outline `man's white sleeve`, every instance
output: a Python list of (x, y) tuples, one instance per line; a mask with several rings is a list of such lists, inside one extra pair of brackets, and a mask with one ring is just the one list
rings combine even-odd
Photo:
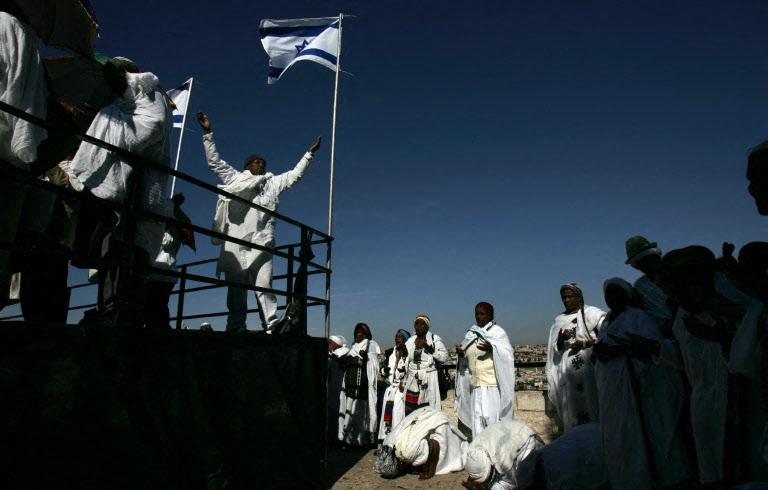
[(296, 184), (304, 175), (308, 169), (314, 155), (310, 152), (306, 152), (301, 159), (293, 169), (274, 177), (273, 181), (276, 186), (277, 192), (280, 193)]
[(210, 169), (217, 175), (224, 185), (227, 185), (234, 181), (240, 173), (227, 163), (221, 159), (217, 150), (213, 137), (213, 133), (210, 132), (203, 135), (203, 141), (207, 162)]

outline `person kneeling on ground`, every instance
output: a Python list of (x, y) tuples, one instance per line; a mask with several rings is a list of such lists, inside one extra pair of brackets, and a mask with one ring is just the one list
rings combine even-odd
[(544, 442), (532, 428), (523, 422), (515, 420), (503, 420), (490, 426), (476, 437), (468, 447), (465, 467), (469, 478), (461, 484), (466, 488), (472, 490), (511, 490), (528, 488), (533, 484), (536, 470), (536, 452), (544, 446)]
[(385, 439), (374, 468), (384, 478), (392, 479), (412, 470), (420, 474), (420, 479), (428, 479), (434, 476), (463, 470), (467, 444), (465, 436), (451, 423), (447, 414), (429, 407), (424, 407), (414, 411), (392, 430)]

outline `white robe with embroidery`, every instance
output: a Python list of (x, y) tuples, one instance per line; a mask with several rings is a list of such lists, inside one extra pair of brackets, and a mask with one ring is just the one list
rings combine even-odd
[(369, 437), (369, 433), (377, 431), (377, 379), (379, 368), (378, 356), (380, 349), (377, 343), (372, 340), (365, 339), (352, 345), (347, 355), (354, 357), (361, 357), (361, 352), (368, 352), (368, 360), (366, 366), (366, 372), (368, 380), (368, 400), (360, 400), (346, 397), (344, 389), (346, 384), (343, 380), (339, 401), (339, 424), (338, 439), (348, 444), (362, 445), (374, 442)]
[[(492, 345), (492, 355), (497, 384), (499, 391), (499, 409), (498, 420), (514, 419), (515, 397), (515, 381), (514, 352), (507, 335), (503, 328), (490, 321), (486, 326), (481, 327), (474, 325), (467, 331), (460, 347), (465, 350), (472, 344), (484, 340)], [(474, 408), (472, 402), (472, 396), (471, 375), (465, 357), (460, 357), (457, 368), (456, 383), (456, 409), (459, 420), (468, 427), (473, 428)]]
[[(430, 354), (421, 349), (417, 350), (415, 346), (416, 336), (411, 337), (404, 343), (408, 352), (407, 363), (407, 374), (405, 380), (405, 390), (419, 392), (419, 404), (428, 403), (431, 408), (441, 410), (441, 398), (439, 387), (438, 372), (436, 368), (436, 363), (446, 362), (450, 357), (440, 336), (427, 332), (426, 337), (427, 345), (435, 347), (434, 353)], [(416, 362), (417, 353), (420, 360)]]
[[(573, 340), (594, 340), (597, 334), (593, 330), (598, 329), (606, 313), (596, 307), (584, 306), (582, 318), (581, 310), (574, 313), (564, 313), (557, 316), (550, 330), (546, 370), (548, 383), (548, 398), (556, 409), (564, 430), (567, 431), (579, 424), (599, 421), (599, 413), (593, 365), (591, 361), (591, 349), (572, 350), (568, 345)], [(563, 351), (556, 346), (559, 332), (567, 329), (574, 331), (576, 336), (567, 339)]]
[[(384, 394), (381, 411), (381, 420), (379, 426), (378, 438), (381, 440), (390, 432), (392, 428), (396, 427), (405, 416), (404, 391), (400, 390), (401, 384), (404, 380), (406, 373), (407, 365), (407, 361), (405, 357), (397, 358), (397, 350), (395, 347), (386, 362), (389, 368), (389, 372), (386, 377), (387, 381), (387, 388)], [(384, 417), (386, 406), (388, 402), (392, 402), (392, 418), (389, 427), (385, 424)]]

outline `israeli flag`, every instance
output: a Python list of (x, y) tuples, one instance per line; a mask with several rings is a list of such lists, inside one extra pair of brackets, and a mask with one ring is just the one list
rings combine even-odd
[(337, 69), (339, 30), (339, 17), (329, 18), (295, 19), (274, 20), (270, 19), (264, 19), (260, 21), (259, 30), (263, 46), (269, 57), (269, 65), (268, 84), (274, 84), (288, 68), (298, 61), (307, 60), (316, 62), (334, 71)]
[(182, 128), (184, 125), (184, 120), (186, 115), (192, 81), (192, 77), (180, 86), (167, 91), (167, 94), (176, 107), (173, 111), (173, 128)]

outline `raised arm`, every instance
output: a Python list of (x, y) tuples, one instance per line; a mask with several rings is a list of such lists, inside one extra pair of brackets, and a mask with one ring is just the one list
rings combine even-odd
[(278, 193), (290, 188), (300, 180), (306, 172), (314, 156), (314, 153), (320, 148), (321, 142), (321, 137), (318, 136), (314, 144), (310, 146), (308, 150), (294, 168), (273, 178)]
[(203, 131), (203, 141), (207, 162), (210, 169), (214, 172), (224, 185), (227, 185), (234, 181), (241, 173), (236, 170), (230, 165), (220, 158), (213, 137), (211, 120), (203, 113), (198, 111), (197, 116), (198, 123)]

